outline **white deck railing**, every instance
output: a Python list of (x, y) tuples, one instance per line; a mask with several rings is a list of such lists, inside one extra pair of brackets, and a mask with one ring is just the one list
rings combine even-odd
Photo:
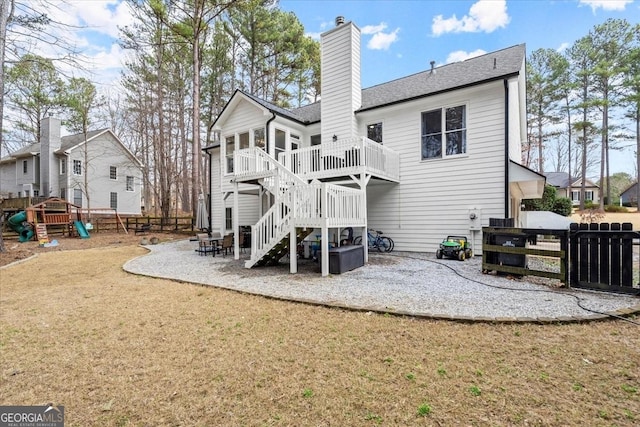
[[(341, 227), (366, 225), (366, 211), (365, 190), (315, 181), (309, 184), (289, 168), (281, 164), (259, 148), (252, 148), (234, 152), (234, 162), (235, 174), (246, 179), (261, 179), (262, 185), (275, 196), (275, 203), (252, 228), (252, 242), (251, 259), (245, 263), (245, 267), (251, 267), (292, 231), (292, 227)], [(324, 151), (326, 156), (332, 151)], [(350, 159), (347, 154), (344, 159)]]
[(297, 175), (308, 180), (350, 175), (365, 172), (388, 180), (399, 181), (399, 154), (390, 149), (365, 137), (358, 137), (334, 141), (278, 154), (278, 161)]

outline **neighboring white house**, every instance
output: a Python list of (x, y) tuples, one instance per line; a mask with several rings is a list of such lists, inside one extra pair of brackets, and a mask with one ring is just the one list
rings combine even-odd
[[(568, 173), (564, 172), (549, 172), (545, 174), (547, 180), (547, 184), (554, 186), (557, 190), (557, 197), (567, 197), (571, 199), (573, 207), (580, 204), (582, 179), (578, 177), (574, 177), (570, 181)], [(600, 200), (599, 195), (600, 187), (587, 178), (585, 181), (585, 202), (589, 201), (598, 204)], [(569, 186), (571, 189), (571, 193), (569, 197)]]
[(0, 160), (0, 194), (5, 198), (34, 196), (49, 197), (59, 197), (81, 207), (94, 209), (107, 208), (115, 209), (121, 214), (141, 214), (142, 177), (141, 164), (112, 131), (106, 129), (88, 132), (86, 136), (82, 134), (60, 137), (60, 119), (49, 117), (41, 121), (40, 142), (32, 144), (19, 150)]
[(542, 197), (545, 178), (520, 164), (521, 141), (526, 138), (525, 97), (525, 45), (519, 45), (461, 62), (446, 65), (365, 89), (360, 85), (360, 31), (356, 24), (337, 18), (336, 27), (322, 34), (322, 101), (296, 109), (286, 110), (241, 91), (235, 93), (214, 124), (221, 141), (205, 149), (211, 157), (211, 198), (212, 228), (223, 233), (237, 233), (240, 226), (252, 226), (252, 253), (245, 266), (261, 265), (290, 253), (291, 273), (296, 271), (295, 245), (312, 230), (311, 240), (321, 235), (322, 273), (328, 274), (328, 243), (338, 242), (345, 227), (353, 227), (356, 235), (361, 235), (368, 227), (382, 231), (394, 240), (396, 251), (434, 252), (446, 235), (467, 235), (475, 244), (474, 250), (480, 254), (481, 226), (488, 226), (490, 218), (518, 217), (522, 199)]

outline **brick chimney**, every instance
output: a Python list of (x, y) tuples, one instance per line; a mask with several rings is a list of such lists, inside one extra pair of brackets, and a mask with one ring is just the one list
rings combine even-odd
[(60, 191), (58, 178), (59, 172), (58, 160), (54, 153), (61, 148), (61, 123), (60, 119), (49, 117), (41, 119), (40, 127), (40, 195), (46, 197), (55, 196), (59, 196)]
[(321, 35), (321, 125), (322, 143), (331, 142), (335, 135), (338, 140), (358, 136), (357, 124), (354, 112), (361, 107), (360, 47), (360, 29), (352, 22), (345, 23), (343, 17), (339, 16), (335, 20), (337, 26)]

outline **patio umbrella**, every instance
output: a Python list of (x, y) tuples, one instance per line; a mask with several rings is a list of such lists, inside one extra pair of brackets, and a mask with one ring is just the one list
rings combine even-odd
[(209, 226), (208, 214), (207, 209), (205, 205), (205, 199), (203, 194), (200, 194), (198, 198), (198, 203), (196, 220), (195, 227), (201, 230), (208, 230)]

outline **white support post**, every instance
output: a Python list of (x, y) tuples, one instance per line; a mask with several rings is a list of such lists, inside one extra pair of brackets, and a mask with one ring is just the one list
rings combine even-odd
[(292, 225), (290, 228), (290, 241), (289, 239), (290, 252), (289, 256), (290, 260), (290, 273), (293, 274), (297, 273), (297, 239), (296, 228)]
[(239, 261), (239, 229), (238, 222), (239, 214), (238, 209), (239, 211), (238, 190), (238, 183), (237, 180), (234, 184), (234, 196), (232, 218), (232, 225), (234, 232), (234, 259)]
[(324, 277), (329, 275), (329, 239), (327, 223), (327, 191), (326, 184), (322, 184), (321, 201), (321, 213), (322, 217), (321, 238), (321, 266), (322, 276)]

